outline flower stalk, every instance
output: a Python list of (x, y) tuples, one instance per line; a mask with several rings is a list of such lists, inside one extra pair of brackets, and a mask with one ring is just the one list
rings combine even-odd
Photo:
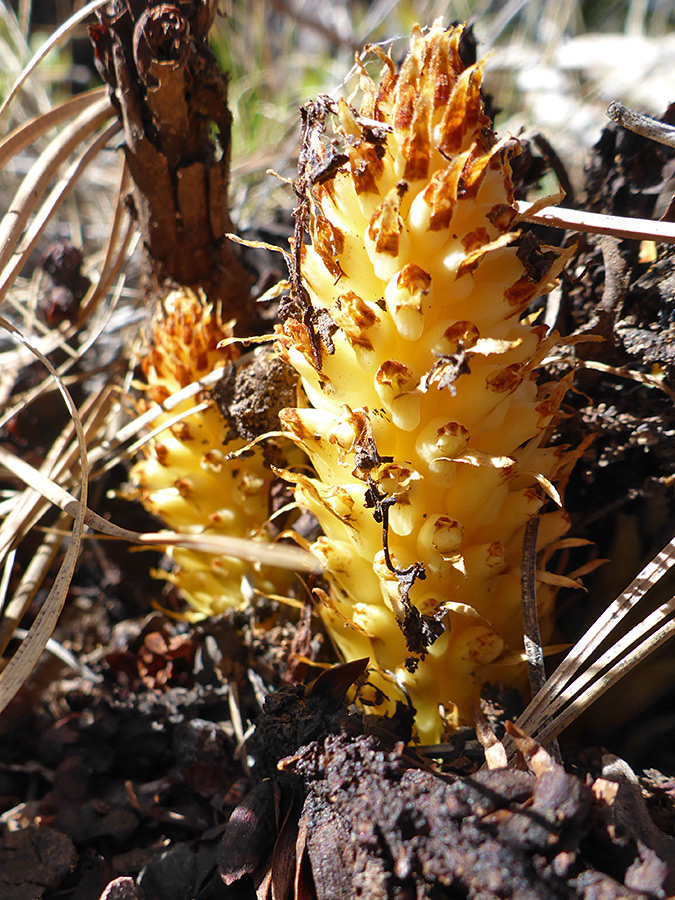
[[(538, 551), (550, 548), (569, 528), (566, 514), (550, 502), (574, 460), (574, 453), (548, 445), (570, 380), (542, 381), (537, 369), (557, 338), (525, 314), (530, 302), (553, 287), (570, 253), (538, 244), (533, 235), (518, 233), (509, 159), (520, 148), (515, 138), (497, 139), (483, 108), (480, 91), (484, 60), (467, 64), (462, 26), (445, 30), (438, 21), (427, 33), (414, 29), (409, 51), (398, 72), (391, 59), (373, 47), (383, 64), (378, 82), (360, 68), (360, 107), (323, 98), (306, 108), (300, 171), (290, 314), (279, 330), (280, 353), (299, 373), (308, 405), (283, 410), (282, 425), (305, 449), (317, 474), (287, 472), (299, 503), (316, 515), (324, 532), (312, 548), (325, 564), (330, 590), (318, 592), (322, 621), (345, 660), (370, 657), (368, 684), (361, 692), (362, 702), (388, 712), (405, 694), (415, 706), (418, 738), (431, 743), (470, 718), (485, 682), (493, 678), (517, 684), (522, 674), (521, 553), (526, 524), (539, 515)], [(556, 578), (539, 566), (538, 600), (542, 634), (549, 639)], [(302, 243), (301, 227), (307, 227), (311, 243)]]

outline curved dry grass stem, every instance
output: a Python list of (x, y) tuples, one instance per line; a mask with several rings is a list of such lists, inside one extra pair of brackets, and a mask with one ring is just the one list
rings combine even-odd
[(77, 147), (107, 121), (112, 116), (112, 108), (107, 96), (95, 102), (78, 114), (73, 122), (58, 135), (39, 156), (22, 182), (0, 224), (0, 271), (3, 271), (2, 283), (5, 294), (8, 286), (8, 274), (5, 270), (16, 250), (20, 236), (24, 230), (33, 212), (62, 164)]
[(79, 94), (55, 106), (46, 112), (34, 117), (22, 125), (18, 127), (0, 142), (0, 169), (4, 168), (8, 161), (44, 136), (46, 132), (79, 114), (107, 95), (107, 88), (98, 88)]
[(131, 185), (131, 177), (126, 160), (122, 156), (118, 185), (115, 193), (114, 210), (110, 224), (101, 262), (98, 281), (83, 298), (80, 308), (80, 321), (86, 319), (101, 299), (105, 297), (114, 280), (119, 276), (133, 237), (137, 230), (124, 201)]
[[(24, 477), (18, 472), (13, 464), (13, 455), (8, 450), (4, 460), (7, 469), (13, 472), (28, 485), (16, 499), (11, 510), (0, 527), (0, 560), (4, 559), (16, 545), (40, 520), (50, 508), (50, 504), (39, 490), (35, 490), (35, 483), (23, 469)], [(77, 443), (73, 441), (74, 434), (72, 421), (69, 421), (50, 449), (39, 471), (40, 477), (62, 484), (76, 485), (79, 477), (78, 457), (79, 453)], [(0, 624), (0, 653), (4, 650), (14, 631), (27, 609), (32, 596), (20, 587), (17, 593), (5, 607)], [(110, 397), (105, 394), (90, 398), (79, 414), (87, 443), (101, 430)]]
[(74, 505), (71, 510), (74, 520), (64, 559), (56, 575), (53, 585), (29, 630), (27, 635), (0, 675), (0, 713), (4, 710), (30, 675), (51, 636), (64, 605), (79, 553), (83, 531), (88, 489), (88, 465), (85, 437), (78, 411), (69, 393), (48, 359), (35, 347), (7, 320), (0, 318), (0, 324), (28, 347), (50, 372), (56, 380), (72, 421), (77, 441), (80, 469), (80, 482), (79, 499), (73, 498)]
[[(565, 701), (573, 697), (568, 707), (561, 709), (564, 701), (555, 704), (558, 713), (537, 732), (538, 739), (543, 743), (547, 743), (563, 731), (601, 696), (648, 656), (675, 635), (675, 619), (669, 618), (675, 611), (675, 599), (671, 599), (643, 621), (596, 662), (565, 691)], [(635, 641), (639, 641), (632, 649), (628, 649)], [(612, 662), (611, 668), (605, 668)]]
[(675, 563), (675, 537), (643, 569), (628, 587), (605, 611), (575, 645), (518, 719), (516, 724), (531, 735), (542, 741), (550, 740), (559, 734), (602, 694), (675, 632), (675, 597), (664, 603), (625, 635), (615, 640), (611, 647), (598, 658), (593, 659), (598, 649), (612, 634), (623, 619), (635, 606), (667, 573)]
[[(69, 518), (66, 514), (61, 514), (55, 523), (55, 530), (47, 534), (31, 558), (12, 597), (3, 612), (0, 622), (0, 652), (4, 653), (9, 642), (14, 638), (18, 625), (48, 573), (63, 542), (63, 531)], [(7, 559), (11, 558), (9, 553)]]
[[(111, 123), (93, 140), (70, 166), (64, 175), (50, 191), (24, 235), (19, 248), (13, 253), (0, 277), (0, 304), (2, 302), (17, 276), (25, 264), (49, 221), (84, 172), (89, 163), (97, 156), (100, 151), (121, 128), (116, 121)], [(23, 217), (17, 217), (17, 221)]]
[(38, 50), (23, 70), (12, 86), (0, 109), (0, 121), (27, 80), (40, 63), (61, 40), (67, 37), (75, 27), (108, 2), (108, 0), (93, 0), (67, 19)]
[[(87, 508), (84, 512), (84, 523), (100, 533), (136, 544), (150, 546), (178, 546), (240, 558), (248, 561), (308, 572), (321, 571), (321, 563), (311, 554), (297, 547), (265, 544), (260, 542), (212, 534), (194, 534), (170, 532), (137, 532), (118, 526)], [(4, 448), (0, 446), (0, 463), (48, 501), (70, 515), (74, 515), (80, 503), (73, 495), (54, 480)]]

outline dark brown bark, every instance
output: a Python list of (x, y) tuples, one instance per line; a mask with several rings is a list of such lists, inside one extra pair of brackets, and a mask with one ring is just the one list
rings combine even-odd
[(167, 280), (191, 287), (203, 287), (210, 299), (222, 304), (224, 314), (245, 320), (251, 278), (236, 257), (233, 244), (223, 235), (232, 230), (227, 197), (229, 174), (231, 116), (227, 104), (227, 82), (206, 42), (216, 9), (215, 2), (150, 5), (146, 0), (114, 0), (99, 14), (100, 24), (91, 27), (97, 68), (110, 89), (111, 98), (124, 127), (124, 150), (134, 183), (133, 196), (129, 198), (138, 219), (154, 276), (161, 282)]

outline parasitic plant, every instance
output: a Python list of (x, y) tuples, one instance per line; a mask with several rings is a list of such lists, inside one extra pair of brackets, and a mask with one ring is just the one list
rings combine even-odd
[[(281, 411), (282, 425), (306, 451), (317, 474), (285, 473), (295, 485), (296, 500), (318, 518), (324, 534), (311, 547), (326, 566), (327, 590), (317, 591), (325, 627), (345, 660), (370, 657), (368, 681), (360, 699), (385, 712), (406, 694), (415, 706), (418, 738), (431, 743), (470, 718), (484, 684), (491, 678), (517, 684), (522, 675), (521, 556), (527, 521), (541, 516), (537, 550), (549, 550), (568, 528), (567, 515), (550, 501), (574, 460), (574, 453), (548, 445), (569, 380), (546, 381), (537, 370), (556, 338), (525, 314), (532, 299), (551, 290), (569, 255), (518, 232), (509, 158), (520, 149), (515, 138), (497, 140), (479, 94), (484, 61), (466, 62), (468, 42), (462, 26), (445, 30), (438, 21), (427, 33), (416, 27), (401, 68), (375, 47), (383, 68), (376, 82), (360, 67), (360, 108), (325, 97), (305, 108), (291, 281), (294, 295), (278, 335), (281, 354), (299, 373), (308, 405)], [(540, 554), (538, 602), (544, 639), (550, 638), (556, 577), (545, 571)], [(302, 227), (309, 229), (310, 244), (302, 241)]]
[[(270, 540), (264, 527), (269, 515), (270, 487), (274, 476), (260, 447), (255, 447), (240, 458), (227, 456), (241, 450), (247, 442), (233, 430), (214, 397), (203, 390), (197, 398), (185, 399), (169, 412), (160, 410), (152, 423), (153, 437), (146, 446), (145, 456), (130, 473), (142, 503), (171, 529), (182, 533)], [(223, 322), (213, 307), (188, 288), (171, 292), (164, 301), (164, 315), (154, 318), (151, 347), (143, 360), (147, 400), (159, 404), (223, 366), (230, 366), (229, 379), (238, 364), (244, 362), (234, 344), (219, 350), (218, 345), (231, 339), (231, 326)], [(286, 589), (289, 575), (236, 558), (216, 555), (196, 549), (175, 547), (169, 551), (177, 567), (165, 577), (175, 584), (193, 609), (185, 617), (196, 620), (250, 602), (255, 590), (267, 593)]]

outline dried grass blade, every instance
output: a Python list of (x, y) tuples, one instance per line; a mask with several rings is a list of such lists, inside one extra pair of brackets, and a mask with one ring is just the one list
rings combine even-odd
[(8, 37), (14, 42), (14, 49), (20, 50), (25, 57), (30, 53), (26, 36), (19, 23), (17, 15), (10, 4), (0, 4), (0, 21), (3, 25)]
[[(141, 533), (119, 527), (88, 509), (84, 513), (84, 521), (91, 528), (103, 534), (144, 546), (179, 546), (243, 559), (249, 561), (305, 571), (319, 571), (322, 565), (312, 554), (297, 547), (273, 545), (258, 541), (212, 534), (186, 534), (173, 532)], [(65, 512), (72, 516), (79, 507), (79, 501), (67, 490), (40, 471), (0, 446), (0, 463)]]
[[(174, 546), (217, 555), (230, 556), (250, 562), (287, 569), (292, 571), (320, 573), (324, 568), (323, 563), (311, 553), (297, 546), (274, 544), (267, 542), (214, 534), (194, 534), (174, 532), (139, 533), (119, 528), (119, 536), (123, 539), (140, 545), (151, 546)], [(104, 527), (107, 533), (111, 534), (118, 529), (106, 520), (99, 520), (97, 530), (102, 531)]]
[[(103, 676), (96, 673), (87, 666), (79, 661), (65, 646), (53, 638), (49, 638), (45, 649), (78, 674), (88, 680), (98, 683), (103, 680)], [(27, 633), (24, 629), (18, 628), (16, 632), (15, 636), (23, 639)]]
[[(14, 397), (13, 406), (6, 406), (4, 411), (0, 418), (0, 428), (32, 403), (43, 393), (53, 388), (53, 379), (48, 374), (41, 382)], [(57, 370), (60, 377), (66, 382), (68, 372), (77, 358), (69, 357)], [(53, 445), (48, 454), (53, 457), (56, 448)], [(72, 439), (72, 430), (68, 429), (68, 440)], [(64, 438), (65, 430), (60, 437), (59, 442)], [(60, 446), (65, 449), (67, 441)], [(44, 353), (44, 348), (40, 348)], [(43, 465), (43, 470), (47, 471)], [(0, 559), (2, 555), (0, 550)], [(2, 542), (0, 539), (0, 547)]]
[(532, 204), (521, 201), (517, 203), (519, 219), (573, 231), (607, 235), (637, 240), (651, 240), (657, 242), (675, 243), (675, 223), (608, 215), (576, 210), (555, 206), (549, 206), (535, 211)]
[(660, 376), (656, 376), (623, 367), (611, 366), (595, 360), (575, 360), (575, 367), (598, 371), (610, 374), (637, 382), (651, 388), (660, 390), (667, 394), (671, 399), (675, 401), (675, 391), (666, 384)]
[[(129, 246), (136, 231), (136, 226), (130, 217), (123, 202), (130, 177), (125, 163), (123, 163), (113, 219), (104, 250), (99, 277), (82, 302), (78, 322), (64, 331), (49, 330), (40, 344), (43, 353), (48, 353), (59, 347), (73, 359), (77, 359), (79, 354), (91, 343), (86, 341), (80, 343), (78, 353), (71, 349), (70, 341), (97, 306), (101, 297), (105, 296), (112, 282), (119, 274), (129, 250)], [(26, 348), (21, 345), (17, 348), (0, 354), (0, 370), (5, 382), (5, 389), (14, 381), (7, 376), (32, 360), (32, 356)], [(16, 408), (11, 408), (0, 415), (0, 426), (15, 414)], [(123, 225), (125, 229), (120, 239), (119, 233)], [(62, 374), (67, 367), (63, 366), (58, 370)], [(11, 302), (11, 295), (7, 295), (7, 302)], [(37, 386), (34, 390), (39, 391), (42, 386)]]
[[(3, 377), (9, 372), (18, 372), (22, 366), (29, 364), (32, 359), (32, 354), (22, 345), (16, 348), (0, 353), (0, 373)], [(73, 327), (64, 331), (51, 330), (43, 339), (40, 344), (41, 352), (47, 355), (57, 348), (62, 348), (65, 342), (75, 334), (77, 329)], [(0, 418), (0, 425), (6, 420), (4, 412)]]
[(38, 661), (52, 634), (64, 605), (79, 552), (81, 539), (81, 520), (75, 522), (64, 560), (58, 571), (51, 589), (26, 636), (0, 676), (0, 713), (5, 709), (30, 675)]
[(61, 529), (65, 527), (67, 516), (63, 513), (56, 522), (55, 531), (48, 534), (32, 557), (18, 585), (10, 602), (0, 618), (0, 653), (4, 653), (7, 646), (27, 609), (50, 568), (63, 541), (63, 535)]
[[(100, 298), (106, 294), (112, 282), (118, 275), (124, 261), (130, 241), (136, 227), (129, 214), (125, 201), (131, 179), (126, 159), (122, 158), (122, 162), (113, 215), (108, 232), (99, 274), (99, 278), (97, 282), (84, 297), (80, 309), (80, 315), (82, 320), (86, 319), (97, 305)], [(125, 229), (120, 240), (119, 236), (124, 225)]]
[[(543, 726), (534, 732), (535, 736), (544, 743), (559, 734), (603, 694), (655, 650), (675, 634), (675, 619), (666, 620), (675, 610), (675, 598), (672, 598), (633, 629), (620, 641), (601, 657), (581, 676), (570, 684), (551, 711), (556, 711), (572, 698), (570, 705), (558, 715), (554, 715)], [(609, 664), (616, 660), (615, 664), (608, 668)], [(628, 650), (637, 641), (637, 645)]]
[(0, 583), (0, 621), (6, 607), (6, 600), (10, 584), (12, 571), (14, 564), (16, 555), (15, 551), (11, 551), (7, 556), (4, 561)]
[(116, 121), (111, 123), (89, 144), (85, 150), (69, 167), (63, 177), (55, 184), (30, 225), (21, 242), (21, 246), (11, 257), (0, 278), (0, 304), (4, 299), (16, 277), (23, 267), (51, 217), (76, 184), (88, 165), (121, 127)]
[(32, 213), (63, 162), (81, 142), (86, 139), (112, 116), (112, 108), (108, 99), (104, 98), (86, 109), (52, 141), (35, 162), (21, 184), (0, 224), (0, 270), (4, 270)]
[[(0, 560), (4, 559), (9, 550), (41, 517), (46, 506), (42, 501), (42, 493), (36, 490), (32, 482), (23, 479), (28, 486), (14, 503), (11, 511), (0, 527)], [(73, 427), (71, 421), (54, 442), (40, 468), (40, 475), (52, 481), (60, 477), (63, 472), (67, 473), (67, 480), (71, 482), (75, 477), (75, 469), (78, 453), (77, 445), (73, 443)], [(89, 399), (79, 418), (86, 416), (86, 432), (90, 434), (97, 432), (107, 411), (106, 407), (111, 398), (109, 391)], [(9, 451), (5, 451), (10, 465), (15, 458)]]
[(17, 155), (28, 146), (34, 143), (48, 131), (56, 126), (78, 114), (106, 95), (107, 88), (100, 87), (77, 95), (55, 106), (46, 112), (36, 116), (17, 128), (0, 142), (0, 170), (4, 167), (10, 159)]
[[(9, 514), (4, 520), (0, 529), (0, 559), (4, 559), (11, 549), (27, 532), (41, 516), (44, 507), (40, 502), (41, 494), (33, 488), (31, 482), (25, 482), (28, 486), (15, 501)], [(43, 473), (53, 475), (56, 463), (63, 455), (68, 442), (72, 439), (72, 429), (64, 429), (64, 431), (54, 443), (42, 466)]]
[[(27, 41), (27, 36), (22, 30), (11, 3), (0, 3), (0, 21), (3, 27), (2, 43), (3, 57), (3, 70), (7, 73), (21, 71), (24, 62), (31, 57), (31, 51)], [(37, 108), (45, 110), (49, 109), (50, 101), (45, 86), (39, 81), (34, 81), (31, 86), (32, 98)]]
[(39, 49), (22, 71), (14, 83), (0, 109), (0, 120), (26, 81), (37, 66), (62, 39), (67, 36), (72, 29), (98, 9), (105, 5), (108, 0), (93, 0), (67, 19), (49, 38)]
[(543, 685), (546, 679), (544, 658), (537, 610), (536, 595), (537, 537), (540, 520), (535, 516), (527, 522), (524, 536), (521, 569), (521, 602), (523, 614), (524, 644), (532, 693), (536, 693)]
[(615, 600), (586, 632), (537, 694), (517, 721), (518, 725), (529, 733), (535, 734), (547, 726), (552, 706), (593, 653), (634, 606), (666, 573), (675, 562), (675, 539), (673, 539), (643, 569), (623, 593)]
[(56, 575), (54, 583), (25, 638), (0, 675), (0, 713), (4, 710), (30, 675), (51, 636), (64, 605), (79, 553), (83, 531), (88, 489), (88, 471), (86, 443), (78, 411), (69, 393), (47, 358), (36, 348), (8, 321), (0, 317), (0, 324), (22, 341), (49, 370), (58, 383), (59, 389), (70, 414), (75, 430), (79, 450), (81, 479), (79, 500), (73, 499), (75, 505), (72, 511), (74, 522), (64, 559)]

